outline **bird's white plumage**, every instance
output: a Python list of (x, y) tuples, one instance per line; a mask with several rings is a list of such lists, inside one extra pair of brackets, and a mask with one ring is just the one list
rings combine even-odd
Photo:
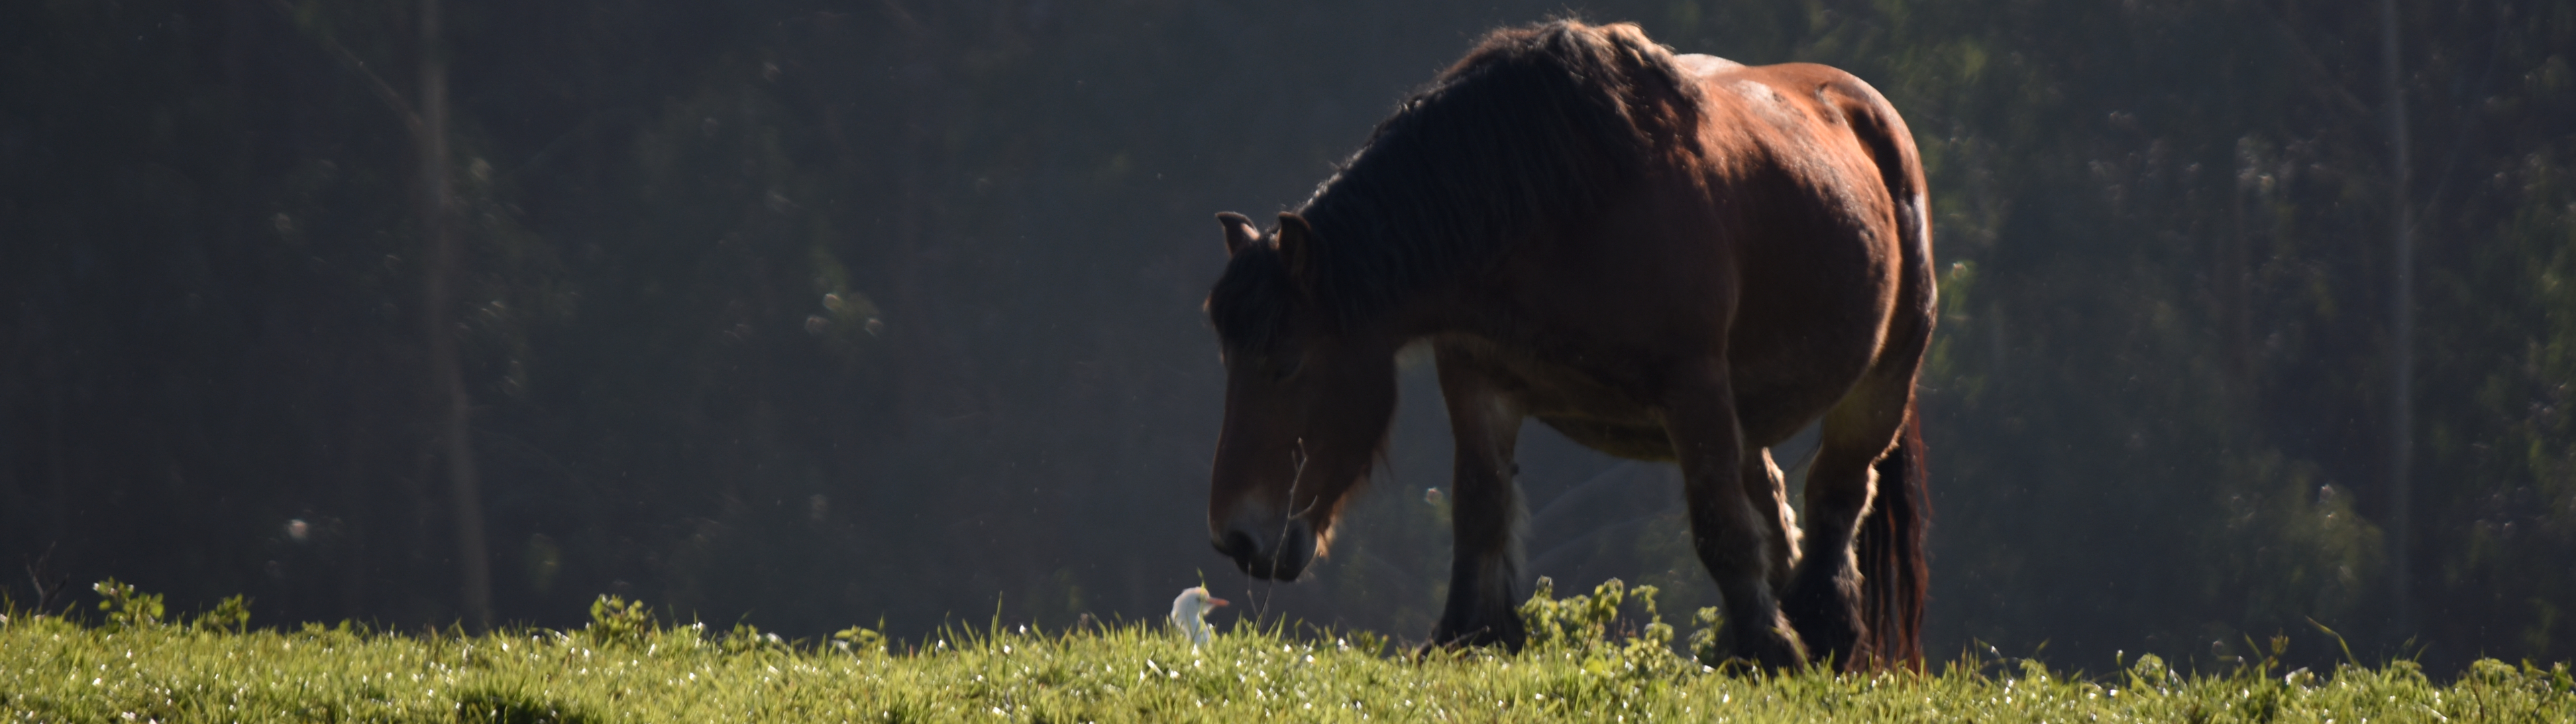
[(1209, 642), (1213, 632), (1203, 618), (1212, 608), (1228, 605), (1227, 601), (1212, 596), (1202, 587), (1193, 587), (1183, 591), (1174, 601), (1170, 617), (1173, 624), (1195, 645), (1203, 645)]

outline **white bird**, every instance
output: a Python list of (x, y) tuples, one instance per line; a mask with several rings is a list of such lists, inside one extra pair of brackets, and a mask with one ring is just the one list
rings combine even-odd
[(1194, 645), (1203, 645), (1209, 642), (1212, 632), (1204, 617), (1213, 607), (1228, 606), (1227, 600), (1213, 597), (1202, 587), (1193, 587), (1183, 591), (1174, 601), (1170, 619)]

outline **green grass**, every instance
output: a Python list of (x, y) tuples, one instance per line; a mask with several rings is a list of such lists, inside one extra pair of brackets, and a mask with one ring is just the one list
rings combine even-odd
[(1386, 656), (1373, 636), (1239, 628), (1196, 650), (1161, 625), (1129, 625), (1061, 634), (996, 627), (934, 639), (915, 651), (888, 653), (876, 633), (854, 628), (822, 644), (785, 642), (744, 625), (718, 635), (699, 625), (659, 626), (643, 608), (603, 599), (590, 627), (573, 631), (525, 629), (483, 635), (396, 633), (308, 625), (296, 631), (243, 630), (240, 610), (169, 624), (127, 588), (124, 606), (95, 626), (14, 611), (0, 627), (0, 716), (11, 722), (622, 721), (1232, 721), (1813, 721), (1825, 718), (1878, 721), (2428, 722), (2576, 720), (2576, 687), (2565, 664), (2544, 668), (2483, 660), (2448, 685), (2432, 681), (2410, 662), (2286, 673), (2259, 661), (2226, 673), (2185, 675), (2148, 656), (2107, 675), (2069, 675), (2029, 662), (1958, 661), (1933, 674), (1747, 676), (1711, 670), (1669, 649), (1669, 627), (1614, 642), (1598, 634), (1617, 601), (1585, 596), (1528, 608), (1542, 641), (1517, 657), (1487, 652)]

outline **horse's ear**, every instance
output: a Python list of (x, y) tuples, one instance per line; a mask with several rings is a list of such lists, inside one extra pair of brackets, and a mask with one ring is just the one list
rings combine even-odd
[(1216, 213), (1216, 218), (1224, 228), (1224, 241), (1229, 258), (1238, 255), (1251, 244), (1257, 242), (1261, 235), (1248, 217), (1235, 212), (1228, 211)]
[(1292, 277), (1304, 282), (1309, 281), (1314, 250), (1315, 235), (1309, 223), (1295, 212), (1283, 212), (1279, 214), (1280, 227), (1277, 234), (1276, 247)]

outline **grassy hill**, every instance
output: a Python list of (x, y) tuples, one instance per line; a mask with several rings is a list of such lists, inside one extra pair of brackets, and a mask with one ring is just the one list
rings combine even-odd
[(158, 599), (109, 582), (105, 618), (96, 625), (13, 610), (0, 625), (0, 720), (55, 722), (236, 722), (405, 721), (523, 722), (1230, 721), (1818, 721), (2541, 721), (2576, 721), (2576, 688), (2568, 667), (2481, 661), (2453, 682), (2436, 682), (2410, 662), (2284, 672), (2265, 660), (2214, 673), (2182, 673), (2147, 655), (2100, 675), (2057, 672), (2031, 661), (1964, 658), (1925, 674), (1763, 676), (1716, 670), (1673, 652), (1671, 628), (1655, 621), (1625, 636), (1611, 635), (1622, 592), (1610, 583), (1590, 596), (1535, 600), (1524, 609), (1537, 639), (1523, 655), (1477, 652), (1394, 655), (1375, 635), (1240, 628), (1196, 649), (1161, 625), (1121, 625), (1058, 633), (992, 625), (890, 650), (882, 635), (855, 627), (822, 642), (789, 642), (746, 625), (719, 634), (700, 624), (662, 625), (642, 606), (603, 597), (581, 630), (520, 629), (487, 634), (382, 632), (351, 626), (251, 631), (239, 600), (188, 622), (163, 622)]

